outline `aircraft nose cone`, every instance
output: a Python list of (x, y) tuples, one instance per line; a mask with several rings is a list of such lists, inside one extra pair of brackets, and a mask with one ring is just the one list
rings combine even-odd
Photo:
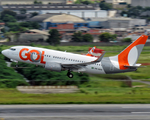
[(7, 54), (8, 56), (8, 51), (7, 50), (3, 50), (1, 53), (6, 56)]

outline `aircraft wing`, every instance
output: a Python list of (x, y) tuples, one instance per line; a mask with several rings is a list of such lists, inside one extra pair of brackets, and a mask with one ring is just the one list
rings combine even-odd
[(101, 61), (105, 54), (105, 52), (103, 52), (96, 60), (89, 62), (82, 63), (78, 63), (72, 64), (74, 63), (70, 64), (61, 64), (63, 67), (68, 68), (73, 68), (78, 69), (86, 66), (92, 64), (97, 63)]

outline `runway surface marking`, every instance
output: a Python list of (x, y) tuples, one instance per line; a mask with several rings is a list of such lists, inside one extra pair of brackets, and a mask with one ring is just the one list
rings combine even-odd
[(121, 107), (126, 109), (127, 108), (127, 109), (138, 108), (145, 108), (143, 109), (148, 108), (150, 108), (150, 106), (145, 106), (143, 107), (139, 106), (135, 106), (133, 107)]
[(130, 113), (141, 114), (146, 114), (150, 113), (150, 112), (132, 112)]

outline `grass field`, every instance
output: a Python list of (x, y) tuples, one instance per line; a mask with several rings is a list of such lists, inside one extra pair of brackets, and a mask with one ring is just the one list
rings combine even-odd
[(150, 88), (128, 88), (102, 87), (103, 88), (99, 88), (99, 92), (95, 92), (96, 89), (90, 88), (87, 90), (91, 92), (86, 92), (83, 90), (81, 90), (82, 93), (63, 94), (23, 94), (19, 92), (15, 89), (0, 89), (0, 96), (1, 96), (0, 100), (0, 104), (69, 104), (73, 103), (80, 104), (95, 104), (100, 103), (98, 104), (109, 103), (111, 104), (116, 103), (150, 103)]

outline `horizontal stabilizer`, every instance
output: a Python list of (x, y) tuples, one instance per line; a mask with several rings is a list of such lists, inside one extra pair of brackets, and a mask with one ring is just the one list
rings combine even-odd
[(144, 67), (146, 66), (141, 66), (141, 64), (135, 64), (134, 66), (130, 66), (124, 65), (124, 67), (131, 68), (136, 68), (140, 67)]

